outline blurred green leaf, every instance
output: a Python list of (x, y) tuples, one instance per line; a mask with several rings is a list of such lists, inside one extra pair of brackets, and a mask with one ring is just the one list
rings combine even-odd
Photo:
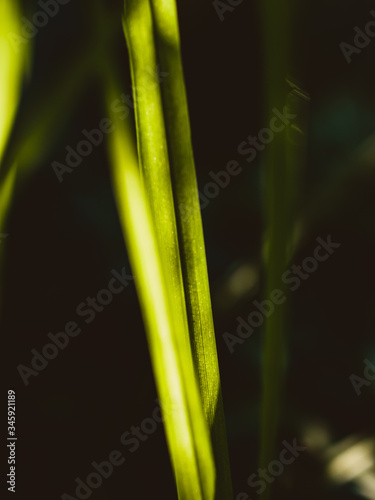
[[(22, 81), (27, 65), (30, 46), (24, 43), (20, 45), (16, 45), (12, 43), (12, 37), (21, 37), (21, 12), (19, 2), (15, 0), (13, 1), (2, 1), (0, 4), (0, 72), (1, 76), (0, 87), (0, 108), (1, 112), (0, 123), (0, 176), (3, 180), (0, 184), (0, 233), (4, 232), (7, 217), (13, 194), (16, 179), (17, 169), (17, 163), (14, 161), (4, 176), (3, 159), (4, 153), (11, 131), (21, 95)], [(3, 281), (2, 271), (3, 261), (3, 245), (0, 248), (0, 286)]]
[[(289, 134), (290, 129), (286, 126), (283, 131), (276, 134), (266, 151), (264, 169), (264, 204), (266, 229), (264, 254), (266, 279), (265, 293), (268, 298), (274, 289), (280, 289), (286, 295), (286, 290), (281, 278), (287, 267), (292, 238), (293, 219), (295, 215), (296, 199), (295, 199), (297, 159)], [(273, 314), (266, 318), (263, 345), (262, 372), (261, 439), (260, 448), (260, 468), (267, 468), (276, 455), (282, 397), (285, 375), (287, 344), (286, 302), (276, 308)], [(288, 96), (291, 90), (289, 85), (290, 45), (291, 2), (281, 3), (274, 0), (263, 0), (261, 4), (261, 14), (262, 36), (264, 50), (263, 55), (265, 63), (264, 78), (264, 97), (265, 121), (269, 124), (273, 108), (282, 111), (288, 104)], [(271, 483), (261, 494), (262, 499), (266, 500), (271, 497), (272, 487)]]

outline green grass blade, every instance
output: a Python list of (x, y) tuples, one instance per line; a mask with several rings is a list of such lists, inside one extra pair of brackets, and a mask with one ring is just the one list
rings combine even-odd
[[(265, 256), (266, 280), (266, 296), (268, 297), (274, 289), (281, 289), (286, 295), (286, 290), (281, 278), (287, 267), (291, 243), (293, 218), (295, 205), (293, 188), (296, 163), (288, 161), (295, 157), (292, 144), (288, 141), (289, 133), (287, 126), (283, 132), (277, 134), (268, 148), (266, 155), (264, 196), (265, 202), (266, 237)], [(279, 423), (282, 410), (282, 394), (284, 385), (287, 343), (286, 303), (276, 308), (273, 314), (266, 319), (263, 345), (261, 429), (260, 468), (267, 468), (270, 462), (277, 457)], [(272, 0), (263, 0), (261, 7), (265, 69), (265, 118), (268, 124), (274, 107), (282, 112), (287, 103), (290, 90), (287, 82), (290, 51), (290, 2), (282, 3)], [(271, 497), (272, 488), (270, 484), (260, 497), (265, 500)]]
[[(214, 465), (207, 478), (200, 465), (204, 457), (211, 448), (208, 429), (205, 421), (195, 374), (191, 351), (181, 267), (172, 188), (170, 175), (167, 145), (159, 82), (155, 75), (159, 74), (154, 43), (152, 17), (148, 0), (137, 1), (130, 0), (125, 2), (124, 30), (129, 51), (132, 74), (140, 165), (142, 178), (149, 201), (168, 292), (171, 305), (171, 312), (175, 326), (175, 339), (180, 354), (180, 364), (182, 369), (190, 421), (196, 454), (198, 475), (195, 480), (202, 484), (201, 498), (211, 498), (214, 493)], [(186, 478), (179, 478), (178, 468), (175, 466), (176, 477), (180, 498), (187, 498), (187, 491), (184, 485)], [(203, 426), (207, 431), (207, 435), (199, 435)]]
[(125, 7), (124, 30), (129, 50), (132, 75), (140, 168), (142, 177), (149, 200), (159, 243), (166, 274), (172, 292), (175, 298), (176, 316), (182, 320), (185, 327), (183, 338), (185, 344), (184, 348), (188, 349), (190, 345), (178, 241), (173, 195), (170, 175), (167, 145), (159, 81), (155, 79), (158, 69), (154, 44), (151, 12), (148, 0), (126, 0)]
[[(4, 1), (0, 2), (0, 99), (0, 175), (2, 174), (3, 166), (3, 157), (13, 125), (21, 94), (22, 81), (28, 61), (28, 47), (22, 44), (17, 51), (12, 44), (9, 35), (14, 36), (21, 36), (21, 19), (22, 15), (18, 1)], [(17, 171), (17, 163), (13, 162), (3, 180), (0, 184), (0, 234), (5, 233), (5, 229), (6, 221), (13, 195)], [(0, 294), (3, 281), (3, 258), (4, 246), (0, 240)]]
[(226, 435), (216, 343), (213, 321), (203, 232), (199, 203), (196, 174), (191, 139), (190, 123), (181, 56), (178, 20), (175, 0), (151, 0), (160, 71), (169, 75), (161, 84), (175, 201), (178, 208), (176, 212), (180, 241), (181, 258), (185, 289), (188, 316), (192, 339), (193, 351), (198, 374), (205, 415), (210, 426), (217, 469), (217, 478), (216, 499), (232, 499), (232, 489)]
[[(1, 76), (0, 87), (0, 108), (1, 112), (0, 121), (0, 174), (3, 169), (3, 158), (6, 146), (10, 135), (17, 109), (21, 94), (21, 86), (27, 60), (28, 49), (23, 43), (17, 50), (12, 44), (9, 35), (16, 36), (21, 36), (21, 18), (22, 16), (18, 1), (2, 1), (0, 4), (0, 72)], [(16, 166), (13, 160), (11, 167), (4, 178), (4, 182), (0, 183), (0, 233), (4, 232), (4, 226), (6, 217), (12, 196), (16, 173)]]
[(27, 47), (23, 44), (17, 49), (13, 47), (9, 34), (21, 36), (21, 23), (20, 21), (22, 16), (18, 1), (13, 1), (2, 1), (0, 4), (0, 72), (1, 76), (0, 87), (0, 108), (1, 112), (0, 125), (0, 164), (10, 132), (20, 97), (22, 80), (27, 60)]
[[(130, 134), (125, 122), (118, 121), (114, 115), (113, 120), (116, 126), (115, 132), (110, 137), (110, 150), (112, 162), (113, 182), (118, 208), (145, 322), (152, 363), (157, 387), (163, 410), (167, 440), (174, 469), (179, 496), (181, 500), (196, 499), (209, 500), (214, 498), (215, 471), (209, 437), (209, 432), (204, 417), (191, 358), (191, 352), (182, 345), (180, 340), (185, 326), (173, 312), (174, 298), (166, 278), (165, 266), (160, 248), (153, 216), (149, 203), (149, 196), (145, 189), (139, 170)], [(117, 93), (108, 92), (108, 103), (112, 102)]]

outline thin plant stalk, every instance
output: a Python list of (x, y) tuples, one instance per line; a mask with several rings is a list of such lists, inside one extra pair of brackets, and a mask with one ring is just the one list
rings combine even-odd
[(177, 11), (175, 0), (150, 0), (152, 8), (158, 59), (161, 72), (169, 75), (161, 85), (175, 203), (178, 208), (176, 212), (180, 242), (182, 268), (184, 280), (187, 308), (195, 365), (197, 370), (205, 415), (210, 426), (217, 470), (216, 499), (232, 499), (232, 489), (218, 360), (213, 320), (202, 222), (199, 201), (195, 166), (193, 153), (186, 91), (183, 72)]
[[(286, 290), (281, 278), (287, 267), (292, 229), (292, 215), (293, 207), (291, 187), (293, 183), (295, 164), (287, 161), (294, 156), (290, 150), (292, 146), (288, 141), (288, 127), (282, 132), (276, 134), (266, 153), (265, 163), (264, 188), (266, 233), (265, 252), (266, 288), (265, 292), (267, 297), (276, 289), (281, 289), (285, 295)], [(281, 406), (285, 375), (287, 345), (287, 317), (286, 302), (278, 306), (270, 317), (266, 319), (263, 345), (262, 378), (261, 428), (260, 445), (260, 468), (268, 468), (269, 463), (277, 457), (279, 425), (282, 410)], [(276, 0), (263, 0), (260, 7), (262, 20), (265, 69), (265, 119), (269, 122), (273, 108), (283, 112), (290, 89), (287, 82), (290, 53), (290, 2), (283, 3)], [(273, 486), (268, 486), (261, 496), (262, 500), (269, 500)]]
[[(175, 474), (179, 499), (184, 500), (192, 499), (209, 500), (214, 499), (215, 472), (208, 427), (205, 421), (190, 351), (181, 341), (185, 327), (182, 318), (177, 317), (174, 310), (175, 302), (174, 292), (166, 275), (166, 267), (157, 234), (159, 230), (149, 201), (149, 197), (138, 166), (130, 132), (126, 123), (112, 115), (115, 130), (110, 137), (110, 152), (116, 200), (143, 314), (157, 389), (160, 398), (169, 449)], [(109, 89), (107, 95), (109, 108), (114, 98), (119, 94)]]
[(126, 0), (125, 5), (124, 30), (129, 52), (133, 85), (135, 117), (136, 121), (139, 160), (141, 173), (151, 208), (160, 248), (166, 268), (166, 276), (174, 293), (175, 298), (176, 316), (182, 318), (185, 328), (183, 339), (186, 348), (190, 350), (190, 345), (178, 240), (173, 195), (170, 176), (169, 161), (162, 104), (159, 84), (157, 76), (158, 72), (153, 36), (153, 30), (151, 12), (148, 0)]
[[(189, 364), (189, 369), (194, 373), (185, 303), (185, 296), (182, 275), (172, 187), (170, 175), (168, 153), (163, 112), (159, 82), (155, 75), (159, 75), (154, 42), (152, 16), (148, 0), (137, 1), (127, 0), (125, 5), (124, 30), (129, 50), (133, 84), (138, 143), (138, 147), (142, 177), (149, 200), (153, 217), (166, 278), (173, 303), (172, 310), (180, 327), (180, 332), (176, 335), (176, 339), (182, 351), (186, 352), (186, 365)], [(191, 424), (195, 428), (195, 420), (198, 415), (191, 414)], [(186, 377), (186, 391), (190, 392), (188, 387), (191, 374)], [(199, 445), (196, 450), (199, 459)], [(195, 434), (195, 438), (199, 440), (199, 436)]]

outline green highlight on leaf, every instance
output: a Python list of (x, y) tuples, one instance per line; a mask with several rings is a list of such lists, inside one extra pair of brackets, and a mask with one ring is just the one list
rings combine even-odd
[[(21, 29), (21, 13), (19, 5), (17, 1), (2, 1), (0, 4), (0, 72), (1, 76), (0, 87), (0, 108), (1, 112), (0, 123), (0, 174), (3, 168), (3, 157), (13, 124), (21, 94), (21, 86), (27, 60), (27, 48), (23, 45), (17, 49), (12, 45), (10, 36), (19, 36)], [(13, 161), (11, 167), (0, 184), (0, 232), (3, 232), (6, 216), (12, 196), (16, 173), (16, 165)]]
[[(218, 363), (209, 289), (203, 233), (191, 139), (186, 94), (181, 61), (177, 13), (174, 1), (162, 2), (146, 1), (142, 2), (126, 1), (124, 29), (129, 50), (133, 80), (139, 154), (142, 174), (158, 230), (161, 250), (165, 254), (168, 265), (167, 276), (173, 279), (172, 287), (177, 301), (177, 307), (190, 327), (190, 340), (186, 322), (184, 341), (192, 346), (195, 364), (205, 416), (211, 430), (217, 473), (216, 498), (231, 499), (232, 491)], [(163, 78), (161, 84), (157, 81), (150, 82), (150, 74), (160, 74)], [(178, 251), (170, 253), (174, 247)], [(184, 217), (187, 211), (190, 218)]]
[[(166, 264), (160, 248), (155, 224), (147, 193), (138, 167), (136, 154), (133, 150), (131, 135), (125, 123), (113, 116), (113, 121), (116, 127), (110, 138), (110, 151), (113, 175), (113, 182), (118, 208), (145, 322), (151, 358), (157, 387), (165, 420), (166, 434), (180, 499), (214, 499), (215, 471), (208, 429), (203, 413), (190, 350), (182, 340), (184, 333), (183, 318), (178, 317), (174, 309), (175, 297), (165, 273)], [(117, 93), (108, 92), (108, 107)]]
[[(18, 0), (12, 1), (0, 1), (0, 73), (1, 77), (0, 84), (0, 108), (1, 112), (0, 121), (0, 177), (2, 177), (0, 184), (0, 233), (5, 232), (5, 225), (15, 186), (17, 171), (17, 165), (16, 161), (12, 162), (6, 175), (2, 176), (3, 170), (3, 159), (5, 150), (13, 125), (21, 95), (22, 81), (28, 61), (28, 46), (22, 45), (16, 49), (11, 40), (15, 36), (20, 36), (21, 30), (21, 18), (22, 16)], [(3, 268), (3, 245), (0, 249), (0, 284), (3, 283), (2, 266)]]
[(176, 212), (181, 254), (181, 260), (185, 289), (186, 301), (195, 365), (197, 369), (204, 411), (211, 430), (217, 473), (216, 499), (232, 499), (232, 489), (221, 388), (220, 377), (210, 295), (203, 229), (201, 217), (188, 109), (181, 54), (177, 9), (175, 0), (150, 0), (153, 16), (158, 61), (161, 73), (167, 75), (161, 84), (173, 188), (175, 203), (178, 208)]
[(0, 72), (1, 76), (0, 87), (0, 108), (1, 112), (0, 127), (0, 164), (1, 162), (5, 147), (12, 127), (20, 96), (22, 80), (27, 60), (27, 47), (22, 44), (17, 48), (11, 43), (11, 36), (20, 35), (21, 25), (20, 21), (22, 16), (18, 1), (2, 1), (0, 4)]

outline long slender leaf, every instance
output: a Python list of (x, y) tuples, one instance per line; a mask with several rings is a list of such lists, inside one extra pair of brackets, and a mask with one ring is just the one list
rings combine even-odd
[(166, 273), (175, 297), (176, 316), (182, 318), (185, 326), (184, 339), (186, 347), (190, 345), (178, 241), (173, 196), (170, 175), (168, 154), (159, 82), (154, 76), (157, 72), (157, 66), (153, 35), (153, 28), (150, 8), (148, 0), (126, 0), (125, 5), (124, 29), (129, 51), (132, 75), (135, 106), (135, 112), (141, 173), (149, 199), (160, 247), (166, 267)]
[(12, 45), (12, 36), (20, 36), (21, 24), (21, 14), (18, 1), (15, 0), (11, 2), (3, 0), (0, 4), (0, 72), (1, 76), (0, 89), (0, 108), (1, 112), (0, 127), (0, 164), (13, 122), (20, 96), (22, 79), (27, 59), (27, 47), (23, 44), (16, 49), (16, 46)]
[[(175, 301), (168, 282), (155, 224), (147, 193), (141, 178), (129, 133), (124, 122), (117, 121), (114, 115), (113, 120), (117, 128), (110, 138), (110, 151), (112, 160), (114, 188), (121, 220), (145, 321), (151, 357), (158, 391), (162, 404), (168, 444), (175, 472), (179, 498), (184, 500), (191, 499), (212, 499), (214, 495), (215, 472), (208, 430), (204, 417), (190, 352), (181, 342), (184, 326), (173, 310)], [(112, 102), (116, 93), (109, 93), (108, 103)]]
[[(174, 465), (178, 491), (180, 499), (191, 498), (191, 488), (194, 488), (197, 498), (213, 498), (215, 473), (213, 461), (208, 463), (208, 456), (212, 460), (209, 433), (204, 417), (192, 359), (186, 310), (173, 199), (169, 168), (167, 147), (159, 83), (153, 75), (157, 74), (156, 56), (154, 47), (151, 11), (148, 0), (136, 1), (130, 0), (125, 2), (124, 30), (129, 50), (133, 83), (139, 154), (142, 178), (151, 208), (151, 212), (169, 299), (171, 319), (174, 325), (174, 338), (179, 356), (179, 364), (181, 371), (192, 442), (195, 452), (195, 459), (190, 458), (189, 462), (180, 461), (181, 455), (175, 453), (173, 439), (169, 444)], [(186, 467), (189, 472), (183, 475), (181, 467)]]
[[(292, 145), (288, 140), (288, 130), (286, 127), (283, 132), (276, 134), (268, 149), (266, 157), (264, 195), (265, 203), (266, 239), (265, 256), (266, 278), (266, 297), (275, 289), (280, 289), (286, 293), (281, 277), (287, 266), (291, 241), (293, 204), (294, 194), (291, 187), (294, 183), (295, 162), (287, 162), (295, 156), (291, 150)], [(265, 335), (263, 345), (262, 380), (261, 438), (260, 463), (261, 468), (267, 468), (276, 455), (283, 387), (285, 375), (287, 326), (286, 327), (286, 304), (276, 307), (274, 312), (265, 322)], [(281, 3), (274, 0), (264, 0), (261, 6), (265, 68), (265, 117), (268, 123), (272, 115), (272, 109), (283, 111), (287, 103), (287, 97), (290, 90), (287, 82), (290, 51), (290, 13), (291, 2)], [(266, 500), (271, 497), (272, 486), (268, 485), (261, 497)]]
[[(21, 25), (21, 13), (19, 4), (16, 0), (12, 2), (5, 2), (3, 0), (0, 4), (0, 72), (1, 76), (0, 87), (0, 108), (1, 112), (0, 121), (0, 175), (2, 174), (3, 166), (3, 157), (13, 124), (21, 94), (21, 86), (27, 60), (27, 47), (23, 44), (16, 49), (16, 46), (12, 45), (12, 37), (20, 37)], [(0, 184), (0, 234), (4, 229), (4, 225), (10, 202), (14, 184), (16, 172), (16, 166), (13, 160), (10, 170), (4, 178), (4, 182)]]
[[(12, 1), (2, 1), (0, 4), (0, 73), (1, 77), (0, 88), (0, 177), (2, 175), (3, 167), (3, 159), (4, 153), (11, 131), (21, 95), (22, 80), (27, 66), (28, 58), (28, 51), (29, 47), (23, 44), (17, 49), (12, 44), (12, 37), (20, 37), (21, 27), (21, 15), (20, 6), (17, 0)], [(17, 165), (14, 161), (0, 185), (0, 234), (4, 233), (6, 221), (13, 194), (17, 171)], [(2, 270), (3, 266), (3, 247), (0, 239), (0, 287), (3, 282)]]
[(205, 415), (210, 426), (217, 469), (216, 499), (232, 499), (232, 489), (218, 361), (209, 286), (204, 239), (191, 137), (190, 125), (180, 46), (180, 41), (177, 12), (175, 0), (151, 0), (158, 57), (161, 72), (169, 75), (161, 85), (170, 158), (175, 202), (178, 209), (176, 213), (180, 240), (181, 256), (189, 323), (191, 332), (193, 351), (198, 374)]

